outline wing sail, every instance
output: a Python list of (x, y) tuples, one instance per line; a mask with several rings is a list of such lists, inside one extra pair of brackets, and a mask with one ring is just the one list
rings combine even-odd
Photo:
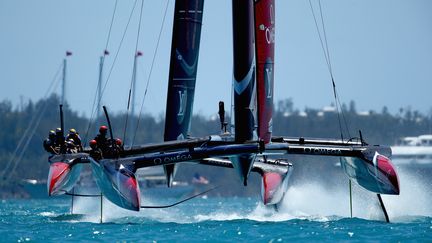
[[(204, 0), (176, 0), (175, 7), (170, 65), (167, 101), (164, 139), (165, 141), (180, 140), (187, 138), (190, 128), (193, 106), (199, 51)], [(168, 186), (171, 186), (172, 180), (175, 173), (175, 165), (164, 165)]]
[[(254, 33), (254, 22), (253, 0), (234, 0), (232, 4), (233, 18), (233, 46), (234, 68), (233, 72), (234, 102), (235, 141), (239, 143), (247, 141), (253, 140), (256, 134), (255, 130), (256, 106), (255, 64)], [(233, 158), (232, 160), (234, 167), (238, 173), (243, 184), (246, 185), (248, 176), (252, 168), (255, 156), (247, 154), (243, 154)]]
[(275, 34), (275, 5), (274, 0), (259, 0), (254, 3), (255, 25), (255, 42), (257, 67), (256, 68), (256, 73), (258, 113), (258, 137), (266, 143), (270, 142), (272, 131), (273, 96), (274, 82), (274, 56)]

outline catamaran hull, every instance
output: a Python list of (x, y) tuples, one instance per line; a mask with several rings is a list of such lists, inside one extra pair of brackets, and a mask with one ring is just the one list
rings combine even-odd
[(267, 172), (262, 175), (261, 194), (262, 200), (264, 205), (275, 205), (280, 203), (283, 199), (288, 188), (288, 182), (292, 172), (292, 167), (290, 164), (287, 168), (287, 172), (282, 174), (283, 173), (271, 172)]
[(140, 209), (140, 194), (139, 185), (133, 172), (129, 169), (121, 164), (117, 164), (112, 160), (102, 160), (98, 162), (90, 158), (93, 173), (96, 179), (96, 183), (104, 196), (110, 201), (118, 206), (128, 210), (139, 211)]
[(386, 194), (399, 195), (400, 191), (398, 176), (394, 166), (391, 162), (391, 160), (384, 156), (379, 154), (378, 155), (377, 151), (371, 160), (364, 160), (354, 157), (342, 157), (341, 162), (343, 168), (348, 177), (367, 190), (381, 194)]
[(70, 191), (74, 187), (80, 176), (80, 173), (82, 168), (82, 164), (77, 164), (65, 162), (52, 162), (50, 166), (47, 183), (47, 190), (49, 196), (60, 195), (64, 194)]

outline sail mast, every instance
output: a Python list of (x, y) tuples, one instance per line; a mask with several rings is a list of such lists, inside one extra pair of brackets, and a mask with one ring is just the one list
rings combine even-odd
[(136, 102), (136, 93), (137, 75), (137, 71), (138, 57), (142, 56), (142, 53), (138, 50), (134, 57), (133, 72), (132, 76), (131, 105), (130, 123), (129, 130), (129, 135), (130, 133), (129, 140), (129, 145), (132, 146), (134, 136), (132, 136), (136, 127), (136, 118), (135, 114)]
[(61, 104), (64, 104), (65, 103), (66, 91), (66, 74), (67, 64), (67, 60), (65, 57), (63, 60), (63, 66), (62, 83), (62, 91), (61, 100)]
[(65, 104), (66, 100), (66, 79), (67, 61), (67, 57), (72, 55), (72, 52), (70, 51), (66, 51), (66, 56), (63, 60), (63, 68), (62, 85), (62, 91), (61, 100), (61, 104)]
[(97, 108), (96, 115), (96, 120), (97, 122), (100, 117), (101, 113), (100, 108), (101, 107), (102, 91), (101, 93), (102, 88), (103, 70), (104, 56), (102, 56), (100, 57), (99, 70), (99, 77), (97, 87), (97, 103), (96, 110)]

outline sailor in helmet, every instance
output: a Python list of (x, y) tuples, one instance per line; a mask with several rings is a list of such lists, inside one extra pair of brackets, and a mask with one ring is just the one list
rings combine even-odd
[(102, 153), (102, 152), (98, 146), (97, 143), (97, 141), (93, 139), (89, 143), (91, 150), (89, 154), (91, 157), (97, 161), (103, 158)]
[(116, 138), (115, 141), (116, 150), (117, 150), (119, 156), (122, 156), (124, 152), (124, 145), (121, 139), (120, 138)]
[(66, 152), (69, 153), (76, 153), (78, 152), (78, 148), (73, 139), (68, 139), (66, 142)]
[(56, 152), (55, 146), (56, 134), (54, 130), (50, 130), (49, 133), (48, 138), (44, 140), (43, 145), (44, 149), (48, 152), (52, 154), (57, 154), (58, 152), (57, 150)]
[(99, 127), (99, 133), (94, 139), (97, 143), (98, 148), (101, 150), (104, 156), (104, 158), (109, 149), (110, 143), (109, 139), (107, 137), (107, 133), (108, 129), (107, 126), (103, 125)]
[(82, 151), (83, 149), (81, 139), (79, 135), (75, 129), (73, 128), (72, 127), (69, 131), (69, 133), (66, 138), (67, 141), (71, 139), (75, 142), (74, 143), (77, 147), (78, 151)]
[(57, 128), (55, 132), (55, 148), (58, 149), (59, 153), (64, 153), (65, 151), (65, 140), (62, 129), (61, 128)]

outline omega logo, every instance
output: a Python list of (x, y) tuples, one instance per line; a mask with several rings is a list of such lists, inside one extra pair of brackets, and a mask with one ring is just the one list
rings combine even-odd
[(339, 149), (327, 148), (309, 147), (305, 147), (304, 149), (304, 153), (309, 154), (313, 154), (330, 155), (341, 155), (342, 153), (343, 152)]

